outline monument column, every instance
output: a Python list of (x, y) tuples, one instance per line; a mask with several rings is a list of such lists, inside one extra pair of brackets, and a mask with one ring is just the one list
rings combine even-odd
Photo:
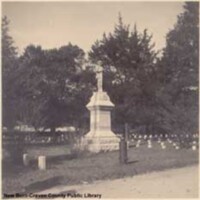
[(86, 107), (87, 107), (90, 112), (90, 129), (89, 133), (86, 134), (83, 140), (85, 145), (88, 149), (89, 150), (93, 152), (106, 151), (116, 150), (119, 149), (119, 143), (120, 139), (112, 132), (111, 127), (111, 110), (113, 109), (114, 105), (110, 100), (109, 96), (107, 94), (103, 89), (103, 71), (101, 66), (97, 65), (94, 66), (99, 68), (98, 69), (96, 73), (97, 83), (97, 92), (94, 92), (89, 102)]

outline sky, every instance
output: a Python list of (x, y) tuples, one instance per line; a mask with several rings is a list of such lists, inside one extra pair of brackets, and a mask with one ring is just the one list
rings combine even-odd
[(130, 30), (133, 30), (135, 22), (140, 33), (147, 27), (149, 34), (153, 34), (152, 42), (156, 44), (155, 49), (157, 50), (162, 49), (165, 45), (165, 36), (173, 27), (177, 20), (177, 15), (183, 12), (183, 2), (119, 2), (2, 2), (2, 14), (7, 16), (10, 21), (10, 34), (13, 38), (18, 49), (21, 54), (28, 44), (41, 45), (43, 49), (58, 48), (61, 46), (66, 45), (70, 42), (74, 45), (77, 45), (84, 50), (88, 52), (95, 41), (101, 39), (104, 32), (106, 33), (113, 32), (114, 28), (118, 21), (118, 16), (120, 12), (124, 23), (125, 24), (130, 24)]

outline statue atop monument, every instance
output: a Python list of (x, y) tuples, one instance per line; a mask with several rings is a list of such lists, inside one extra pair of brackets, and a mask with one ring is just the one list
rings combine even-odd
[(97, 65), (98, 68), (96, 72), (97, 86), (98, 91), (103, 91), (103, 70), (101, 66), (99, 65)]
[(101, 61), (96, 62), (98, 63), (89, 63), (91, 62), (86, 63), (86, 67), (87, 65), (92, 66), (94, 67), (95, 74), (96, 72), (97, 87), (97, 91), (102, 92), (103, 90), (103, 69)]

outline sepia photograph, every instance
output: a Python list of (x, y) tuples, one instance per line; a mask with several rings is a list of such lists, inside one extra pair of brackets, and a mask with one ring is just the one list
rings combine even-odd
[(199, 1), (193, 1), (58, 1), (1, 1), (1, 109), (2, 118), (1, 135), (2, 150), (1, 157), (1, 199), (111, 199), (178, 198), (182, 199), (199, 198)]

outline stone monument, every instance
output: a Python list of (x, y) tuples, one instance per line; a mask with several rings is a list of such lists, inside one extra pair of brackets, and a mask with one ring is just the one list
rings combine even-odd
[(115, 150), (119, 149), (119, 143), (120, 139), (112, 132), (111, 127), (111, 110), (113, 109), (114, 105), (110, 100), (109, 96), (108, 95), (104, 90), (103, 92), (103, 71), (101, 66), (97, 65), (94, 66), (98, 67), (97, 74), (96, 72), (97, 84), (98, 88), (96, 92), (94, 92), (91, 98), (89, 103), (86, 106), (90, 112), (90, 130), (84, 137), (82, 143), (88, 150), (92, 152), (107, 151)]

